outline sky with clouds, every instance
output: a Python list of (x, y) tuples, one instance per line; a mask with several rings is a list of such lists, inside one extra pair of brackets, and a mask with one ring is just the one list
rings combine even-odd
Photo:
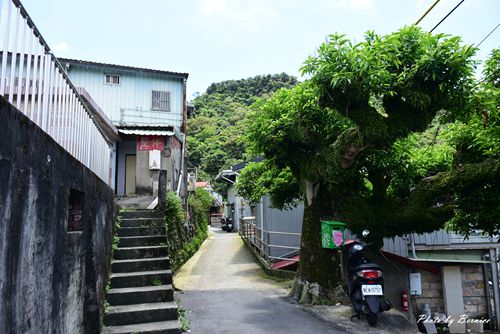
[[(383, 34), (392, 32), (405, 25), (414, 23), (436, 0), (180, 0), (144, 0), (140, 2), (132, 0), (22, 0), (23, 4), (56, 56), (108, 63), (189, 73), (188, 86), (188, 101), (196, 91), (202, 93), (211, 83), (231, 79), (240, 79), (262, 74), (287, 73), (298, 76), (301, 65), (331, 33), (339, 32), (359, 42), (368, 29)], [(460, 7), (434, 31), (461, 36), (467, 44), (478, 44), (500, 21), (500, 0), (465, 0)], [(441, 0), (437, 5), (419, 25), (426, 30), (432, 29), (460, 0)], [(492, 49), (500, 46), (500, 26), (481, 46), (477, 57), (484, 60)]]

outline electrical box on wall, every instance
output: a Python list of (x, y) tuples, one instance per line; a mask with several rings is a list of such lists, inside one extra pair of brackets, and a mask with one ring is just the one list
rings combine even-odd
[(149, 151), (149, 169), (152, 170), (159, 170), (161, 165), (161, 151), (159, 150), (153, 150)]
[(419, 273), (411, 273), (409, 274), (410, 284), (410, 294), (413, 295), (420, 295), (422, 294), (421, 281), (421, 274)]

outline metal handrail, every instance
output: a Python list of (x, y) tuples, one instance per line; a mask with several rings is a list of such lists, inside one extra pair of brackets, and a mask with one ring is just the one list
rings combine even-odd
[(3, 33), (0, 37), (0, 43), (1, 47), (0, 56), (1, 69), (0, 74), (0, 93), (13, 105), (29, 118), (79, 161), (90, 169), (109, 185), (111, 181), (109, 175), (111, 149), (105, 138), (105, 134), (73, 84), (69, 79), (65, 69), (53, 53), (31, 18), (19, 0), (0, 0), (0, 28)]
[(301, 236), (301, 233), (282, 232), (274, 231), (267, 231), (268, 234), (275, 234), (282, 235), (286, 235)]
[(274, 231), (267, 231), (257, 226), (255, 222), (255, 218), (251, 219), (247, 217), (241, 219), (241, 227), (240, 232), (241, 236), (250, 242), (253, 246), (257, 248), (258, 252), (262, 258), (269, 262), (271, 260), (290, 260), (290, 258), (271, 256), (271, 248), (284, 249), (289, 249), (294, 251), (286, 254), (291, 254), (296, 253), (296, 251), (301, 249), (299, 247), (278, 245), (272, 244), (264, 240), (260, 236), (261, 231), (269, 236), (270, 235), (288, 235), (301, 237), (301, 233), (297, 233)]

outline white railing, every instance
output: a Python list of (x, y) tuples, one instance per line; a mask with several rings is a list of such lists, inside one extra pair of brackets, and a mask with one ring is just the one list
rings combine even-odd
[(76, 89), (67, 76), (64, 69), (52, 52), (19, 0), (0, 0), (0, 62), (1, 66), (0, 79), (0, 93), (13, 105), (27, 116), (78, 160), (89, 168), (105, 182), (110, 184), (110, 146), (97, 125), (90, 110), (86, 107)]
[(147, 126), (153, 124), (158, 125), (173, 126), (180, 127), (182, 120), (182, 115), (176, 114), (169, 112), (153, 110), (131, 109), (122, 108), (120, 111), (120, 119), (119, 121), (120, 125), (125, 126), (129, 125), (136, 126)]
[[(248, 241), (254, 247), (261, 257), (269, 262), (273, 262), (281, 260), (290, 260), (290, 257), (298, 254), (300, 250), (300, 243), (301, 233), (296, 233), (264, 230), (257, 226), (255, 217), (251, 216), (252, 217), (245, 217), (241, 219), (240, 235)], [(280, 244), (273, 244), (272, 236), (289, 236), (298, 239), (297, 246), (292, 246)], [(283, 251), (286, 255), (278, 256), (272, 256), (273, 252), (273, 249), (285, 249), (288, 251)], [(289, 257), (285, 256), (289, 255)]]

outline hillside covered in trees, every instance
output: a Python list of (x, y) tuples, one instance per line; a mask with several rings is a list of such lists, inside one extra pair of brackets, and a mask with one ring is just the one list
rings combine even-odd
[(188, 121), (188, 140), (189, 167), (197, 167), (199, 178), (213, 180), (220, 170), (229, 168), (233, 164), (244, 161), (244, 146), (240, 138), (245, 132), (245, 126), (242, 121), (249, 110), (250, 106), (261, 98), (267, 98), (280, 88), (290, 88), (299, 83), (295, 77), (283, 73), (272, 75), (259, 75), (251, 78), (238, 80), (230, 80), (211, 84), (205, 93), (197, 97), (193, 102), (195, 106), (195, 114)]

